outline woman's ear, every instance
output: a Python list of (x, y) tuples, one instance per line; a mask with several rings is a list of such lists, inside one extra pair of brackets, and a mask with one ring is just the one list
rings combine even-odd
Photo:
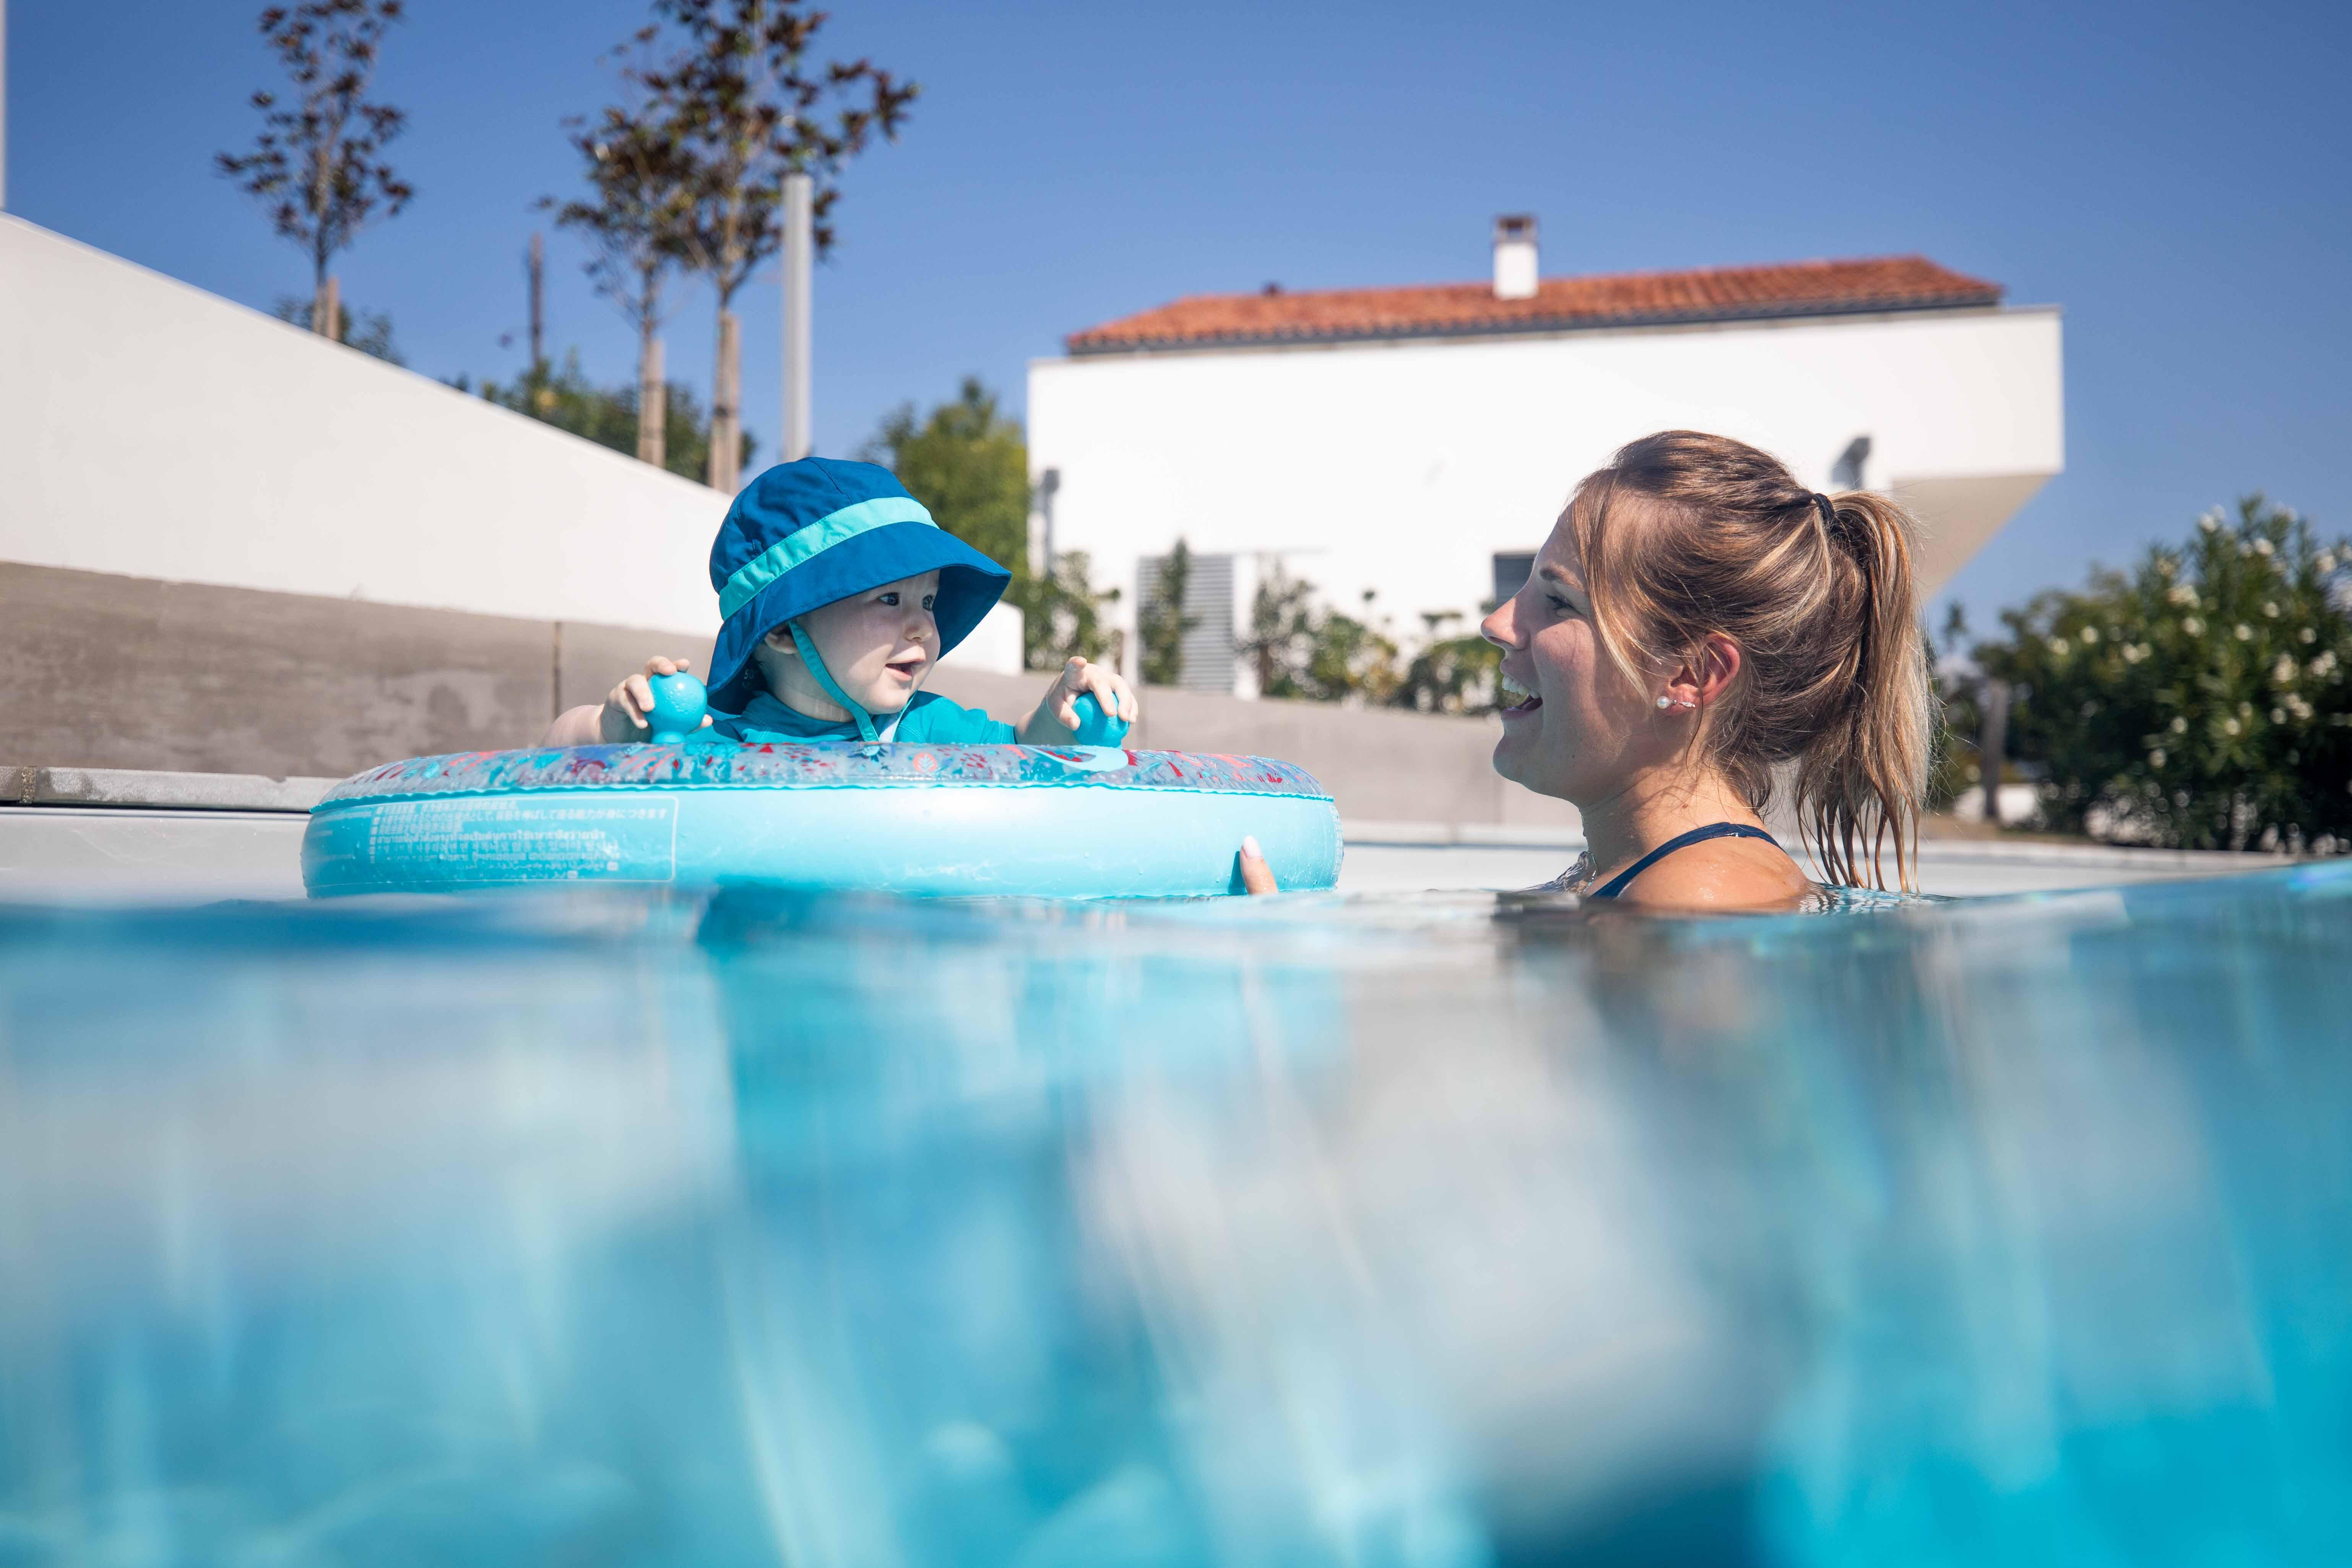
[(1720, 700), (1737, 676), (1743, 661), (1738, 643), (1719, 632), (1707, 635), (1693, 656), (1685, 661), (1669, 681), (1660, 705), (1689, 710), (1714, 704)]
[(1698, 668), (1694, 673), (1697, 697), (1701, 702), (1710, 706), (1720, 700), (1737, 677), (1742, 665), (1741, 650), (1736, 641), (1722, 633), (1709, 633), (1702, 643), (1697, 660)]

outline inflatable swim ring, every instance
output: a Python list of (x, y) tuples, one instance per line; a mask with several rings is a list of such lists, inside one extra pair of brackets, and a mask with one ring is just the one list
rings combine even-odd
[[(345, 780), (313, 811), (301, 848), (304, 880), (311, 896), (478, 889), (560, 881), (702, 886), (747, 881), (814, 889), (884, 890), (908, 894), (1070, 897), (1194, 896), (1239, 892), (1236, 848), (1244, 835), (1254, 835), (1284, 889), (1327, 889), (1336, 881), (1342, 847), (1334, 802), (1304, 769), (1265, 758), (1140, 751), (1086, 744), (1057, 747), (836, 742), (764, 745), (688, 739), (701, 718), (698, 682), (658, 694), (651, 743), (463, 753), (392, 763)], [(1079, 732), (1106, 732), (1098, 710)]]

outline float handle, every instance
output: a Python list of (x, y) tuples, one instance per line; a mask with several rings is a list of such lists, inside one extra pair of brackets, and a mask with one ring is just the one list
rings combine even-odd
[(1107, 713), (1093, 692), (1083, 692), (1075, 699), (1074, 709), (1077, 721), (1074, 736), (1074, 743), (1093, 746), (1116, 746), (1121, 743), (1130, 729), (1129, 721)]
[(653, 744), (678, 744), (697, 736), (708, 709), (708, 693), (703, 682), (691, 674), (683, 672), (650, 678), (653, 703), (648, 717)]

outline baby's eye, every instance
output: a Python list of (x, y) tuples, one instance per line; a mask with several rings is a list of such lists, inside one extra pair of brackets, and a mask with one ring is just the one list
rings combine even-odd
[(900, 595), (895, 591), (885, 593), (879, 595), (877, 602), (887, 606), (897, 606), (900, 602)]
[(922, 606), (927, 612), (935, 609), (936, 595), (925, 595), (922, 603)]

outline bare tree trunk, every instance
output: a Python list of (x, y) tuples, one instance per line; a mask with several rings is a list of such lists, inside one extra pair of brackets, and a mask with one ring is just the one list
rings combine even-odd
[(653, 332), (649, 320), (642, 336), (639, 370), (636, 454), (640, 460), (658, 468), (666, 466), (666, 381), (663, 342)]
[(327, 216), (330, 210), (331, 166), (328, 153), (340, 139), (341, 122), (339, 118), (329, 124), (323, 143), (311, 145), (308, 154), (310, 189), (308, 205), (311, 223), (314, 268), (313, 331), (332, 341), (340, 341), (340, 303), (338, 284), (329, 272), (331, 257)]
[(710, 486), (730, 494), (739, 487), (740, 457), (740, 320), (733, 311), (722, 310), (719, 316), (717, 363), (714, 372), (714, 388), (709, 470)]
[(535, 230), (530, 237), (528, 259), (529, 289), (529, 329), (530, 362), (535, 374), (545, 363), (543, 342), (543, 275), (544, 255), (542, 236)]
[(2000, 776), (2006, 766), (2006, 733), (2011, 693), (2007, 682), (1987, 679), (1980, 688), (1979, 768), (1985, 821), (1997, 827), (2001, 825), (2000, 800)]
[(329, 270), (332, 253), (327, 243), (327, 232), (322, 217), (323, 170), (314, 152), (312, 158), (311, 216), (314, 226), (311, 247), (314, 270), (314, 288), (311, 329), (315, 333), (335, 339), (339, 301)]
[(661, 320), (660, 266), (641, 264), (638, 270), (638, 287), (635, 312), (640, 336), (637, 423), (637, 457), (656, 468), (666, 468), (667, 384), (664, 344), (657, 334)]
[(723, 423), (725, 399), (723, 368), (726, 311), (722, 308), (719, 316), (719, 334), (714, 352), (708, 441), (706, 454), (706, 483), (714, 489), (720, 489), (720, 447), (719, 434)]

